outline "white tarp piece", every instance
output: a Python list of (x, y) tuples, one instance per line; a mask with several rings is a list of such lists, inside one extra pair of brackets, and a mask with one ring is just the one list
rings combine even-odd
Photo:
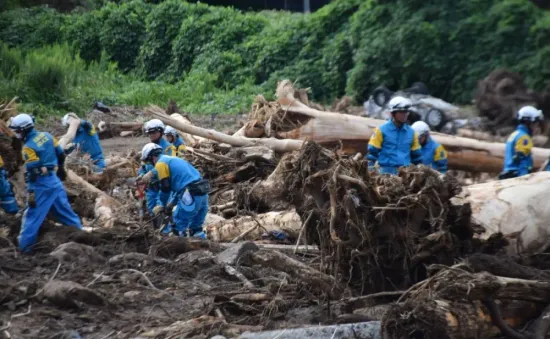
[(550, 172), (538, 172), (523, 177), (472, 185), (464, 188), (463, 199), (471, 203), (474, 219), (488, 230), (482, 237), (486, 238), (497, 232), (501, 232), (505, 235), (509, 235), (511, 239), (511, 244), (508, 249), (510, 253), (540, 253), (550, 246)]

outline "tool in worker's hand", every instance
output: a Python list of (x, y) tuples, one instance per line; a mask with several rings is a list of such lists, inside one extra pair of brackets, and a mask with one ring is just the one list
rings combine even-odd
[(139, 218), (140, 222), (142, 222), (144, 217), (146, 205), (145, 202), (145, 194), (146, 184), (142, 182), (138, 181), (136, 181), (136, 193), (138, 200)]

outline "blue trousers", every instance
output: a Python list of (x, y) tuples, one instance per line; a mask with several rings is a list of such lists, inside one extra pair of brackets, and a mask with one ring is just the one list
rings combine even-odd
[(153, 214), (153, 209), (157, 204), (159, 193), (158, 191), (150, 188), (147, 188), (145, 192), (146, 205), (148, 210), (151, 215)]
[(181, 198), (179, 198), (177, 206), (173, 213), (174, 226), (179, 235), (183, 235), (189, 230), (191, 235), (199, 236), (205, 238), (202, 227), (208, 211), (208, 195), (203, 195), (201, 196), (193, 196), (193, 202), (189, 205), (185, 205)]
[(0, 171), (0, 205), (3, 210), (7, 213), (12, 214), (16, 214), (19, 210), (13, 191), (12, 187), (10, 183), (7, 178), (7, 174), (3, 167)]
[(33, 190), (35, 195), (36, 207), (32, 208), (27, 205), (23, 217), (21, 231), (19, 237), (19, 248), (24, 252), (29, 252), (31, 248), (36, 242), (40, 228), (50, 211), (58, 222), (68, 226), (73, 226), (81, 229), (82, 227), (80, 219), (72, 209), (61, 181), (55, 174), (45, 176), (39, 176), (36, 181), (28, 184), (28, 189)]

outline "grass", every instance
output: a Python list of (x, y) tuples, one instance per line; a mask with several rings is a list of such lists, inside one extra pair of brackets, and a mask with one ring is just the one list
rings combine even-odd
[(84, 113), (90, 110), (96, 100), (109, 105), (120, 105), (143, 106), (150, 104), (164, 106), (173, 98), (179, 106), (186, 111), (197, 114), (224, 113), (234, 114), (248, 110), (255, 95), (262, 91), (261, 87), (248, 83), (241, 84), (234, 88), (219, 89), (215, 85), (217, 79), (215, 75), (199, 71), (192, 71), (182, 81), (171, 83), (160, 81), (144, 81), (133, 75), (126, 75), (119, 72), (115, 64), (107, 61), (105, 54), (98, 62), (87, 64), (78, 56), (73, 55), (68, 45), (54, 45), (28, 51), (23, 51), (16, 48), (8, 48), (0, 43), (0, 98), (20, 97), (21, 101), (20, 110), (31, 113), (39, 117), (50, 115), (61, 115), (69, 111)]

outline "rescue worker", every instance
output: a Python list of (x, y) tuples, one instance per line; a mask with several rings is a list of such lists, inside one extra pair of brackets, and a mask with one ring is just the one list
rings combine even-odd
[(157, 119), (152, 119), (144, 124), (144, 130), (145, 134), (149, 136), (151, 142), (156, 144), (160, 146), (163, 150), (163, 154), (171, 156), (177, 156), (176, 147), (166, 140), (163, 136), (165, 132), (165, 125), (161, 120)]
[(24, 141), (23, 154), (25, 165), (25, 177), (27, 184), (27, 205), (23, 215), (21, 231), (19, 237), (19, 248), (24, 252), (29, 252), (37, 239), (39, 229), (49, 212), (62, 224), (82, 229), (80, 218), (73, 211), (62, 183), (67, 178), (64, 166), (65, 154), (57, 140), (48, 133), (34, 130), (34, 119), (27, 114), (20, 114), (15, 117), (11, 118), (8, 127), (15, 132), (16, 137)]
[(417, 134), (422, 151), (422, 160), (423, 164), (429, 166), (443, 174), (447, 173), (448, 165), (447, 153), (443, 146), (430, 137), (430, 128), (424, 121), (416, 121), (411, 127)]
[(166, 126), (164, 133), (166, 136), (166, 138), (176, 149), (177, 156), (181, 157), (185, 154), (186, 148), (185, 143), (177, 132), (174, 128), (170, 126)]
[[(164, 154), (171, 156), (176, 156), (176, 148), (163, 137), (165, 130), (165, 126), (163, 122), (158, 119), (153, 119), (148, 121), (144, 125), (144, 131), (150, 138), (151, 142), (160, 146)], [(162, 204), (166, 204), (170, 194), (164, 194), (161, 192), (157, 182), (151, 181), (147, 186), (145, 195), (147, 208), (150, 213), (153, 214), (153, 208), (157, 205), (157, 201), (161, 198)], [(142, 176), (151, 171), (155, 167), (151, 164), (143, 163), (138, 172), (138, 175)], [(154, 222), (159, 222), (156, 218)]]
[(148, 143), (143, 148), (141, 157), (142, 161), (149, 163), (154, 165), (154, 170), (149, 174), (139, 179), (147, 182), (154, 178), (159, 181), (161, 191), (171, 194), (167, 204), (160, 204), (154, 208), (155, 216), (162, 212), (168, 215), (173, 215), (174, 230), (177, 235), (182, 236), (188, 235), (202, 238), (206, 238), (206, 234), (203, 231), (202, 227), (208, 211), (208, 201), (209, 185), (207, 180), (202, 179), (200, 174), (190, 163), (183, 159), (177, 157), (162, 155), (162, 148), (154, 143)]
[[(80, 118), (80, 124), (75, 136), (73, 142), (80, 151), (89, 155), (93, 163), (92, 171), (96, 174), (103, 174), (104, 170), (106, 166), (102, 148), (94, 125), (90, 122)], [(70, 118), (79, 119), (77, 115), (73, 113), (67, 113), (62, 119), (62, 127), (69, 128)], [(74, 148), (68, 150), (66, 153), (70, 153)]]
[(11, 183), (8, 181), (8, 177), (7, 172), (4, 167), (4, 162), (2, 157), (0, 155), (0, 205), (5, 212), (9, 214), (15, 214), (18, 212), (19, 208), (17, 204)]
[(542, 111), (532, 106), (524, 106), (518, 111), (516, 119), (518, 125), (516, 131), (512, 133), (506, 142), (504, 161), (504, 167), (503, 172), (499, 175), (499, 179), (507, 179), (525, 175), (530, 173), (533, 168), (533, 160), (531, 152), (533, 146), (533, 142), (531, 137), (536, 124), (542, 122), (543, 118)]
[(380, 174), (397, 174), (398, 167), (422, 163), (422, 151), (416, 134), (412, 128), (407, 123), (407, 119), (411, 109), (412, 103), (409, 99), (402, 97), (393, 97), (388, 104), (391, 115), (391, 119), (375, 129), (368, 145), (368, 150), (367, 159), (369, 163), (369, 169), (374, 170), (375, 163), (378, 162)]

